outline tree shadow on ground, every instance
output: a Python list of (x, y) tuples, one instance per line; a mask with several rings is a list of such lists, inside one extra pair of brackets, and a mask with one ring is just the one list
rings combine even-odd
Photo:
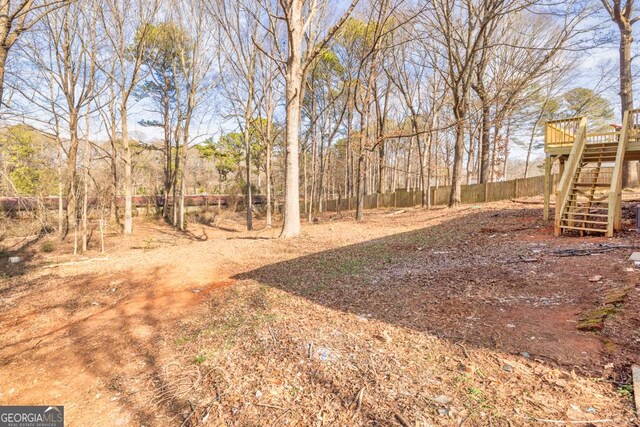
[[(17, 247), (0, 251), (0, 278), (5, 277), (12, 277), (22, 275), (34, 267), (31, 262), (34, 257), (34, 247), (48, 234), (43, 232), (38, 234)], [(10, 258), (19, 258), (18, 262), (11, 262)]]
[[(185, 311), (191, 311), (206, 298), (208, 292), (192, 292), (184, 287), (173, 290), (154, 286), (166, 273), (161, 267), (148, 271), (143, 280), (123, 278), (123, 274), (103, 275), (89, 274), (81, 280), (75, 280), (63, 296), (58, 293), (56, 284), (63, 279), (53, 274), (27, 282), (23, 286), (3, 294), (8, 303), (0, 312), (0, 322), (7, 333), (0, 344), (0, 369), (15, 374), (5, 376), (0, 388), (7, 390), (14, 387), (26, 393), (21, 399), (28, 398), (31, 404), (36, 397), (43, 404), (52, 401), (51, 393), (57, 393), (59, 404), (72, 405), (67, 417), (78, 421), (79, 414), (73, 414), (73, 406), (85, 399), (100, 399), (100, 392), (94, 396), (91, 391), (106, 385), (110, 396), (104, 396), (97, 419), (111, 419), (115, 425), (181, 425), (192, 425), (184, 419), (203, 409), (193, 406), (194, 390), (207, 374), (196, 365), (176, 368), (174, 359), (163, 357), (163, 350), (176, 344), (165, 339), (178, 334), (180, 321)], [(31, 307), (29, 311), (15, 313), (11, 307)], [(88, 421), (92, 416), (84, 414), (81, 420)], [(38, 378), (39, 382), (32, 383), (32, 378)], [(49, 385), (45, 390), (40, 384)]]
[[(598, 307), (605, 291), (627, 283), (629, 278), (620, 267), (620, 260), (626, 260), (626, 255), (616, 251), (596, 257), (561, 258), (553, 255), (554, 247), (570, 247), (600, 243), (602, 239), (553, 238), (550, 223), (541, 221), (541, 209), (478, 211), (424, 228), (280, 262), (237, 275), (235, 279), (251, 279), (302, 297), (320, 305), (427, 333), (451, 340), (552, 362), (564, 367), (577, 368), (586, 374), (599, 373), (609, 357), (598, 335), (578, 331), (577, 326), (581, 314)], [(588, 282), (588, 277), (595, 273), (607, 278), (601, 283)]]
[[(416, 230), (276, 263), (235, 276), (239, 279), (251, 279), (302, 297), (320, 305), (459, 342), (544, 359), (587, 372), (602, 366), (603, 348), (597, 336), (576, 331), (575, 321), (582, 312), (598, 306), (603, 290), (625, 280), (615, 259), (622, 256), (617, 252), (599, 256), (600, 274), (613, 280), (595, 284), (586, 280), (593, 270), (594, 257), (560, 258), (553, 256), (554, 245), (577, 246), (582, 239), (552, 239), (549, 224), (538, 220), (539, 210), (488, 211), (478, 212), (470, 210), (468, 215)], [(191, 289), (190, 284), (159, 285), (173, 266), (169, 264), (130, 276), (125, 272), (76, 276), (63, 295), (58, 284), (70, 278), (51, 273), (23, 283), (11, 292), (1, 293), (0, 322), (5, 332), (0, 347), (0, 373), (0, 385), (16, 383), (37, 395), (46, 404), (48, 385), (69, 403), (84, 399), (103, 399), (85, 406), (101, 412), (99, 419), (135, 425), (180, 425), (185, 419), (202, 420), (219, 397), (213, 369), (179, 358), (176, 341), (193, 328), (193, 318), (212, 316), (215, 306), (234, 303), (235, 294), (226, 299), (210, 298), (210, 289)], [(329, 391), (328, 396), (346, 403), (353, 400), (352, 390), (339, 387), (329, 373), (313, 370), (309, 380)], [(279, 342), (273, 337), (274, 347), (287, 345), (295, 357), (299, 342)], [(225, 315), (219, 329), (235, 328), (234, 317)], [(242, 314), (259, 308), (259, 301), (240, 307)], [(110, 391), (108, 396), (93, 397), (106, 386)], [(36, 371), (40, 382), (31, 384)], [(29, 307), (28, 311), (13, 310), (17, 307)], [(200, 346), (198, 335), (192, 346)]]

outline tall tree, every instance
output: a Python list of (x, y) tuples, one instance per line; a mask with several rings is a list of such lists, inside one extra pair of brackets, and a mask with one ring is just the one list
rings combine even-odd
[(226, 98), (229, 99), (231, 108), (230, 115), (237, 118), (238, 125), (242, 131), (245, 151), (245, 190), (246, 226), (247, 230), (253, 230), (252, 166), (252, 145), (251, 124), (255, 109), (256, 85), (256, 72), (259, 51), (257, 45), (252, 42), (258, 37), (259, 21), (250, 18), (257, 15), (258, 7), (254, 1), (228, 0), (218, 0), (213, 7), (212, 14), (218, 21), (220, 37), (220, 68), (224, 70), (221, 79)]
[[(182, 93), (181, 80), (183, 75), (181, 67), (191, 61), (190, 54), (192, 41), (189, 35), (179, 23), (170, 20), (154, 25), (148, 24), (140, 31), (147, 31), (147, 35), (140, 35), (147, 38), (143, 59), (143, 63), (148, 72), (136, 92), (136, 98), (149, 98), (159, 119), (144, 119), (139, 122), (144, 126), (156, 127), (162, 129), (164, 146), (163, 215), (166, 221), (176, 226), (178, 218), (177, 205), (177, 184), (180, 168), (180, 150), (182, 139), (182, 108), (181, 97)], [(169, 199), (172, 195), (172, 210), (169, 209)]]
[(177, 226), (179, 230), (185, 230), (185, 201), (188, 152), (191, 142), (191, 132), (195, 114), (217, 82), (216, 76), (211, 75), (215, 56), (205, 54), (206, 50), (216, 48), (207, 30), (207, 24), (211, 23), (206, 13), (204, 1), (196, 0), (183, 4), (178, 2), (175, 6), (178, 20), (188, 33), (188, 43), (178, 43), (178, 58), (177, 65), (180, 78), (179, 84), (184, 87), (180, 101), (184, 105), (180, 119), (182, 125), (182, 137), (181, 164), (179, 176), (179, 210)]
[(39, 22), (41, 32), (47, 37), (31, 37), (23, 47), (23, 51), (36, 68), (46, 75), (48, 91), (40, 87), (42, 81), (37, 79), (27, 82), (32, 91), (27, 97), (32, 103), (28, 108), (39, 107), (55, 116), (56, 134), (63, 129), (68, 137), (68, 143), (64, 153), (66, 160), (63, 183), (67, 203), (66, 214), (64, 219), (61, 236), (65, 237), (69, 231), (76, 231), (78, 216), (77, 160), (80, 141), (79, 128), (82, 112), (93, 100), (99, 90), (96, 87), (97, 62), (96, 57), (95, 17), (92, 7), (83, 8), (77, 4), (50, 12)]
[[(633, 25), (640, 20), (640, 16), (635, 15), (635, 0), (601, 0), (612, 21), (617, 25), (620, 34), (619, 47), (619, 64), (620, 86), (619, 92), (621, 104), (621, 118), (626, 111), (633, 109), (633, 86), (632, 63), (631, 47), (634, 39), (632, 29)], [(623, 187), (636, 186), (638, 183), (638, 179), (637, 162), (626, 162), (623, 166)]]
[(125, 206), (123, 230), (125, 234), (133, 234), (133, 209), (132, 146), (129, 136), (128, 120), (130, 99), (139, 82), (144, 76), (142, 68), (149, 36), (153, 28), (152, 23), (159, 9), (159, 0), (103, 0), (102, 15), (102, 30), (108, 39), (115, 66), (110, 78), (117, 82), (119, 102), (118, 110), (120, 122), (121, 141), (124, 152), (124, 186)]
[[(322, 11), (326, 10), (327, 2), (321, 2), (317, 0), (281, 0), (280, 4), (282, 11), (282, 16), (275, 15), (268, 10), (270, 19), (282, 19), (285, 24), (285, 30), (287, 38), (287, 47), (281, 60), (284, 66), (286, 111), (286, 159), (284, 221), (281, 233), (281, 237), (285, 238), (297, 236), (300, 232), (299, 181), (299, 146), (300, 112), (304, 89), (305, 76), (312, 62), (329, 43), (334, 35), (338, 31), (355, 8), (359, 0), (352, 0), (346, 10), (336, 23), (325, 32), (320, 31), (320, 23), (318, 17), (322, 18)], [(273, 33), (274, 39), (278, 40), (277, 35)]]
[(488, 31), (495, 26), (496, 22), (509, 14), (523, 8), (527, 2), (522, 3), (503, 0), (447, 0), (441, 1), (433, 0), (433, 15), (434, 21), (432, 25), (436, 39), (442, 46), (443, 54), (446, 58), (446, 66), (443, 77), (449, 90), (455, 124), (455, 139), (451, 188), (449, 206), (454, 206), (460, 204), (460, 199), (462, 179), (462, 165), (464, 153), (466, 123), (469, 105), (469, 93), (474, 80), (474, 73), (479, 56), (486, 47)]
[(74, 0), (51, 0), (47, 1), (29, 0), (21, 0), (15, 1), (9, 0), (5, 0), (0, 3), (0, 103), (3, 103), (4, 82), (7, 60), (10, 49), (14, 46), (20, 35), (35, 25), (49, 13), (57, 9), (66, 6)]

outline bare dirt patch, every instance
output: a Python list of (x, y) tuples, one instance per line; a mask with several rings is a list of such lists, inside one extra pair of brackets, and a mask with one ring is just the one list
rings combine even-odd
[[(243, 232), (240, 218), (229, 217), (224, 224), (194, 226), (189, 234), (177, 233), (158, 223), (139, 223), (133, 238), (108, 237), (106, 254), (90, 253), (85, 260), (64, 255), (70, 246), (59, 246), (55, 253), (40, 253), (36, 244), (24, 249), (22, 266), (10, 266), (1, 258), (4, 277), (0, 282), (0, 404), (64, 404), (69, 425), (528, 425), (546, 420), (638, 425), (628, 391), (628, 365), (638, 361), (640, 336), (638, 276), (626, 259), (640, 239), (629, 231), (613, 239), (568, 237), (556, 239), (536, 204), (499, 203), (481, 206), (431, 210), (411, 209), (391, 215), (391, 210), (370, 211), (362, 224), (347, 216), (322, 216), (318, 224), (305, 226), (299, 239), (276, 240), (278, 229)], [(615, 314), (603, 317), (600, 332), (578, 331), (580, 317), (607, 304), (607, 294), (625, 288), (625, 297), (615, 303)], [(559, 256), (559, 249), (598, 249), (590, 256)]]

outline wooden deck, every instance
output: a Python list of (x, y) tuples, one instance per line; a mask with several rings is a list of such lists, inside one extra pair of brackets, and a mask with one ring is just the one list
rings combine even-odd
[(550, 212), (551, 176), (555, 162), (559, 161), (560, 179), (556, 186), (555, 226), (555, 234), (559, 235), (565, 232), (594, 233), (603, 233), (610, 237), (621, 227), (621, 211), (622, 165), (627, 161), (640, 160), (640, 110), (625, 111), (622, 125), (603, 132), (589, 132), (587, 117), (578, 117), (548, 121), (545, 130), (545, 196), (544, 219), (548, 221)]

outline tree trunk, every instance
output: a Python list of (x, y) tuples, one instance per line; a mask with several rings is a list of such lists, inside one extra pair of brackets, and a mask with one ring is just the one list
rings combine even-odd
[(545, 100), (539, 114), (536, 119), (532, 128), (530, 139), (528, 146), (527, 154), (525, 163), (524, 178), (527, 178), (529, 170), (531, 153), (532, 153), (533, 145), (535, 137), (535, 133), (538, 125), (543, 115), (547, 105), (547, 103)]
[(269, 102), (266, 114), (266, 141), (265, 145), (266, 153), (266, 178), (266, 228), (272, 228), (272, 197), (271, 193), (272, 189), (272, 143), (271, 145), (272, 133), (273, 110), (274, 108), (271, 89), (269, 92)]
[(480, 165), (480, 183), (487, 183), (489, 179), (490, 159), (490, 104), (482, 99), (481, 138), (481, 145), (480, 154), (481, 158)]
[[(620, 70), (620, 87), (621, 109), (622, 107), (621, 117), (624, 117), (624, 112), (633, 109), (632, 71), (631, 66), (631, 47), (633, 40), (632, 30), (629, 23), (620, 23), (619, 25), (621, 34), (619, 50)], [(623, 163), (623, 187), (636, 187), (638, 183), (637, 161)]]
[(357, 174), (356, 181), (357, 179), (356, 206), (356, 220), (359, 221), (363, 219), (364, 202), (365, 184), (365, 174), (364, 153), (362, 148), (358, 157), (357, 170)]
[(170, 132), (170, 124), (169, 119), (170, 115), (169, 106), (169, 83), (167, 77), (164, 75), (163, 99), (162, 103), (163, 107), (163, 119), (164, 141), (165, 156), (164, 177), (164, 193), (163, 216), (167, 222), (169, 220), (169, 194), (171, 193), (172, 183), (172, 146)]
[[(125, 201), (124, 224), (123, 232), (127, 235), (131, 235), (133, 231), (132, 220), (132, 195), (133, 191), (132, 172), (132, 157), (128, 134), (127, 110), (124, 100), (121, 109), (122, 142), (124, 149), (124, 193)], [(167, 196), (165, 195), (165, 201)]]
[(300, 122), (301, 90), (303, 71), (301, 64), (302, 36), (303, 29), (302, 20), (302, 1), (294, 0), (289, 11), (289, 55), (286, 70), (286, 141), (284, 222), (280, 237), (287, 238), (299, 235), (301, 230), (300, 223), (299, 190), (299, 146), (298, 135)]
[(0, 48), (0, 105), (1, 107), (4, 99), (3, 97), (4, 91), (4, 78), (6, 63), (7, 55), (8, 57), (9, 47), (4, 47)]
[(110, 139), (111, 152), (110, 153), (110, 168), (112, 183), (112, 190), (109, 213), (114, 218), (116, 223), (120, 225), (119, 210), (117, 199), (118, 189), (117, 158), (116, 133), (116, 118), (114, 109), (110, 109), (111, 120)]
[[(183, 128), (183, 141), (181, 153), (180, 189), (179, 194), (179, 208), (178, 229), (182, 231), (186, 230), (185, 223), (185, 204), (186, 182), (186, 176), (188, 153), (189, 133), (192, 114), (193, 111), (192, 98), (196, 94), (190, 94), (188, 109), (185, 116), (185, 120)], [(196, 192), (194, 188), (194, 195)]]
[(69, 122), (70, 144), (67, 160), (66, 182), (67, 190), (67, 208), (66, 229), (65, 236), (72, 228), (75, 232), (77, 225), (77, 220), (76, 185), (75, 181), (76, 177), (76, 171), (78, 144), (79, 144), (77, 127), (78, 125), (78, 115), (76, 110), (72, 109), (70, 112)]
[(464, 124), (463, 115), (459, 114), (456, 118), (456, 140), (454, 150), (453, 168), (451, 182), (451, 190), (449, 203), (449, 207), (453, 207), (461, 204), (461, 180), (464, 149)]
[[(267, 142), (266, 149), (266, 178), (265, 176), (266, 184), (266, 227), (271, 229), (272, 225), (272, 214), (271, 191), (271, 177), (272, 173), (271, 168), (271, 144)], [(270, 132), (271, 131), (267, 130), (267, 138), (270, 138)]]
[[(245, 153), (246, 180), (245, 197), (246, 219), (246, 226), (247, 230), (253, 230), (252, 196), (251, 183), (251, 145), (249, 125), (249, 120), (245, 120), (245, 125), (244, 133)], [(250, 106), (249, 104), (246, 111), (249, 111)], [(245, 119), (247, 119), (247, 114), (245, 114)]]
[(63, 199), (64, 195), (64, 187), (62, 167), (62, 143), (59, 136), (59, 131), (56, 125), (56, 135), (57, 157), (57, 167), (58, 189), (58, 228), (59, 238), (63, 239), (65, 235), (64, 205)]
[(82, 220), (82, 251), (86, 253), (88, 244), (88, 202), (89, 180), (89, 168), (91, 159), (90, 156), (89, 130), (90, 122), (90, 108), (88, 103), (87, 107), (86, 118), (86, 131), (84, 149), (85, 149), (84, 156), (84, 162), (83, 186), (84, 184), (83, 195)]

